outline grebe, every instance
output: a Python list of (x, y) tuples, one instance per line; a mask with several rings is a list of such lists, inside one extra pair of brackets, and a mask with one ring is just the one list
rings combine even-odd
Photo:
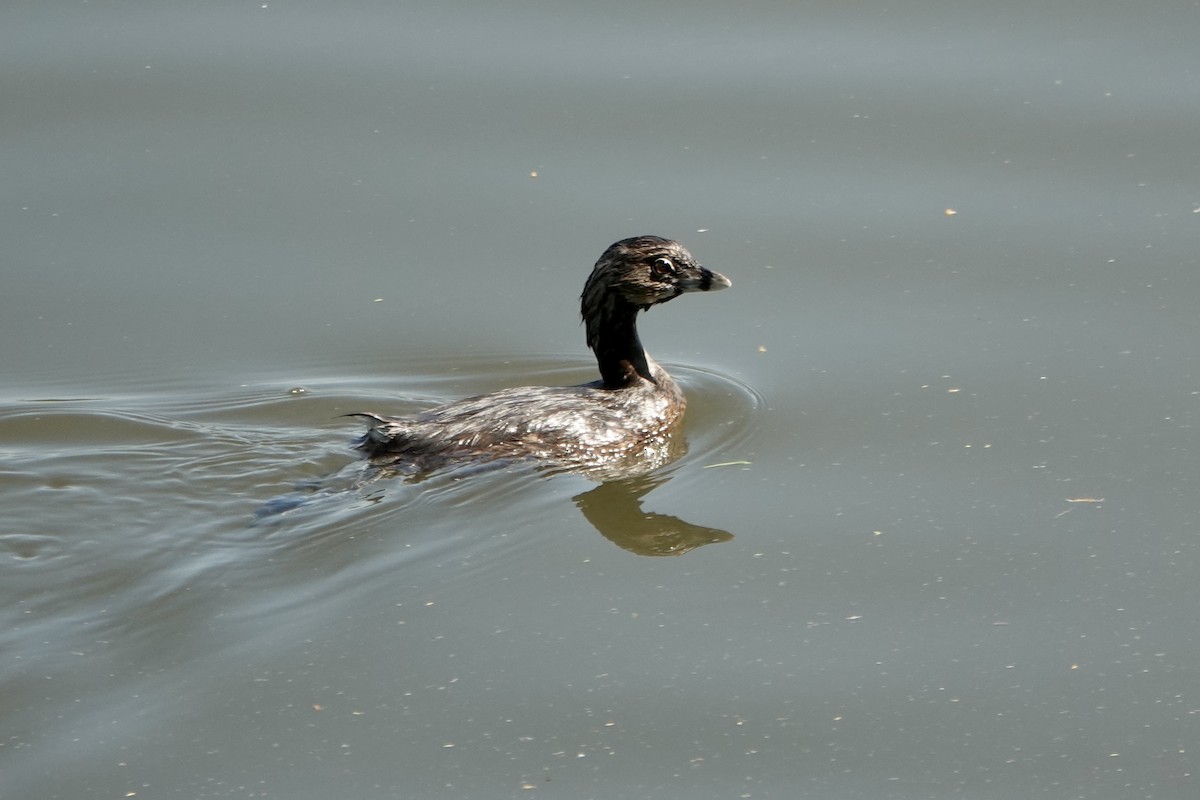
[(688, 292), (720, 290), (731, 286), (731, 280), (699, 265), (682, 244), (656, 236), (639, 236), (611, 244), (596, 263), (581, 296), (581, 312), (586, 328), (586, 342), (597, 358), (601, 380), (579, 386), (511, 388), (439, 406), (410, 417), (385, 417), (370, 413), (353, 414), (367, 419), (370, 427), (358, 445), (376, 463), (422, 473), (455, 463), (530, 458), (564, 469), (632, 474), (671, 461), (671, 432), (681, 422), (686, 403), (681, 388), (643, 349), (636, 328), (636, 314)]

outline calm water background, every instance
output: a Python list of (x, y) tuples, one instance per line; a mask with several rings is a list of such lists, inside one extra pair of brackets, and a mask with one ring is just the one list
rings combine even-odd
[[(1194, 798), (1200, 790), (1200, 551), (1196, 522), (1200, 213), (1200, 3), (632, 3), (128, 2), (8, 2), (0, 12), (0, 197), (4, 222), (0, 412), (0, 797), (555, 798)], [(574, 303), (591, 263), (612, 240), (644, 232), (673, 236), (735, 281), (731, 292), (680, 300), (647, 316), (642, 337), (689, 389), (688, 455), (648, 481), (608, 485), (520, 470), (368, 484), (349, 447), (356, 425), (336, 415), (363, 408), (400, 412), (497, 386), (591, 378)], [(655, 558), (601, 532), (644, 518), (732, 536), (674, 558)], [(307, 504), (256, 523), (255, 510), (302, 487)]]

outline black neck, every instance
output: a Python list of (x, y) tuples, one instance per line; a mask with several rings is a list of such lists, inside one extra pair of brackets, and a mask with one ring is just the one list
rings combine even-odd
[(636, 316), (639, 308), (629, 303), (617, 302), (597, 322), (590, 344), (596, 356), (605, 388), (623, 388), (637, 382), (638, 377), (653, 381), (645, 352), (640, 342), (636, 327)]

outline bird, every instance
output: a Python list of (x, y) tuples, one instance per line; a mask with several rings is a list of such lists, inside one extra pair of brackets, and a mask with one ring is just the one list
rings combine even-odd
[(527, 386), (503, 389), (434, 407), (411, 416), (391, 417), (364, 411), (349, 415), (365, 419), (369, 427), (356, 445), (374, 464), (421, 474), (459, 464), (525, 460), (569, 471), (591, 472), (603, 476), (639, 474), (674, 459), (678, 451), (672, 435), (683, 418), (687, 400), (677, 382), (644, 350), (636, 328), (637, 314), (687, 293), (717, 291), (733, 285), (724, 275), (701, 266), (683, 244), (658, 236), (645, 235), (619, 240), (607, 248), (594, 265), (579, 300), (587, 345), (596, 357), (600, 379), (576, 386)]

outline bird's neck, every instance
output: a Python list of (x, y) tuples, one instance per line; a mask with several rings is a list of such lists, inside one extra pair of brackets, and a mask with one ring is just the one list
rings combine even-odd
[(613, 389), (622, 388), (635, 384), (642, 378), (654, 382), (646, 354), (639, 339), (636, 327), (637, 306), (623, 302), (611, 304), (598, 319), (589, 322), (589, 344), (595, 353), (604, 386)]

